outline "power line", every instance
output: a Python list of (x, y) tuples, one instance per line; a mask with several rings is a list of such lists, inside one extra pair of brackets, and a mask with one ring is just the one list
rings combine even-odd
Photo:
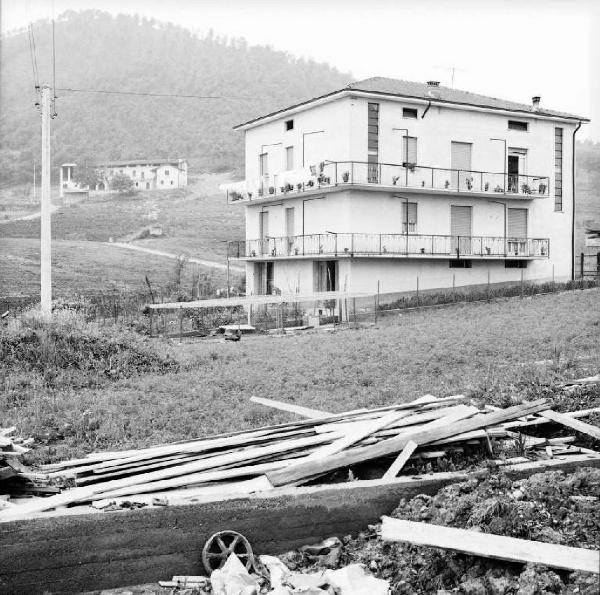
[(223, 99), (242, 100), (257, 99), (257, 96), (250, 97), (246, 96), (232, 96), (210, 95), (178, 94), (156, 93), (142, 92), (109, 90), (87, 89), (65, 88), (57, 88), (58, 91), (81, 93), (112, 94), (123, 95), (174, 98), (214, 99)]

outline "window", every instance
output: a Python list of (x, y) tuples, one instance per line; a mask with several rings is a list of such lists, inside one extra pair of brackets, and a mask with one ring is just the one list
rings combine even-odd
[(449, 267), (452, 268), (472, 268), (472, 261), (468, 259), (459, 259), (455, 260), (450, 260), (449, 263)]
[(514, 268), (523, 269), (527, 268), (527, 260), (505, 260), (504, 262), (505, 268)]
[(261, 177), (269, 175), (268, 174), (268, 153), (264, 153), (259, 155), (259, 172)]
[(286, 147), (286, 170), (289, 171), (294, 169), (294, 147), (292, 146), (288, 146), (290, 147)]
[(292, 119), (290, 120), (285, 121), (285, 129), (286, 131), (290, 131), (294, 129), (294, 120)]
[(524, 131), (528, 131), (528, 122), (519, 121), (513, 120), (509, 120), (508, 123), (508, 130)]
[(161, 185), (164, 185), (164, 180), (161, 180), (160, 184), (161, 182)]
[(144, 180), (145, 178), (145, 173), (143, 170), (141, 173), (141, 179)]
[(417, 137), (410, 137), (403, 136), (402, 153), (402, 158), (401, 160), (403, 164), (417, 164)]
[(563, 168), (563, 128), (555, 128), (555, 195), (554, 210), (559, 212), (563, 210), (562, 178)]
[(418, 116), (418, 112), (417, 108), (403, 108), (403, 117), (406, 118), (412, 118), (416, 119)]
[(379, 123), (379, 103), (368, 103), (368, 144), (367, 149), (368, 172), (367, 181), (370, 183), (378, 183), (379, 179), (378, 157)]
[[(417, 202), (411, 202), (403, 201), (402, 206), (402, 233), (416, 233), (417, 219)], [(407, 224), (407, 219), (408, 221), (408, 227)]]
[(164, 175), (167, 176), (171, 175), (170, 174), (170, 170), (166, 169), (165, 170)]
[(316, 292), (336, 291), (338, 287), (338, 261), (318, 261), (314, 263), (314, 287)]
[(132, 172), (132, 176), (135, 177), (136, 177), (136, 170), (133, 170)]

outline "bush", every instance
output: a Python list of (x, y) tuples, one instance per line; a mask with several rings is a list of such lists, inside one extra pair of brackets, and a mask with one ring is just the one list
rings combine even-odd
[(159, 354), (149, 342), (135, 333), (123, 329), (115, 325), (100, 328), (97, 324), (86, 322), (83, 314), (71, 309), (56, 310), (52, 320), (48, 322), (43, 320), (35, 310), (25, 312), (20, 319), (11, 320), (8, 326), (0, 332), (0, 370), (5, 376), (17, 374), (34, 382), (41, 378), (46, 386), (52, 387), (67, 386), (92, 386), (106, 380), (115, 380), (149, 372), (164, 373), (178, 368), (178, 364), (170, 356)]

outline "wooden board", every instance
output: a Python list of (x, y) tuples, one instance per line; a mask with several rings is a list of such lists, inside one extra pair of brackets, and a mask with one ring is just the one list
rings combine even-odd
[(600, 441), (600, 428), (573, 418), (567, 415), (551, 410), (545, 410), (539, 413), (543, 417), (549, 420), (563, 425), (573, 429), (581, 433), (584, 433)]
[(463, 553), (514, 562), (541, 564), (553, 568), (600, 573), (600, 552), (596, 551), (536, 541), (530, 541), (516, 538), (430, 524), (397, 519), (384, 516), (382, 520), (381, 538), (385, 541), (407, 542), (417, 545), (437, 547)]
[(404, 466), (419, 445), (414, 441), (410, 440), (398, 456), (393, 463), (385, 473), (382, 479), (390, 479), (396, 477), (400, 471)]
[(254, 396), (250, 398), (251, 402), (280, 410), (297, 414), (310, 419), (321, 419), (333, 416), (333, 414), (329, 412), (309, 408), (271, 399)]
[(546, 407), (545, 401), (541, 399), (524, 405), (519, 405), (499, 411), (477, 415), (469, 419), (460, 421), (454, 424), (430, 429), (416, 429), (412, 432), (407, 432), (397, 437), (385, 440), (373, 445), (359, 448), (353, 448), (322, 460), (310, 461), (285, 469), (267, 474), (271, 483), (275, 486), (290, 484), (341, 468), (365, 461), (396, 453), (402, 450), (410, 439), (422, 445), (455, 435), (497, 424), (531, 413), (539, 411)]

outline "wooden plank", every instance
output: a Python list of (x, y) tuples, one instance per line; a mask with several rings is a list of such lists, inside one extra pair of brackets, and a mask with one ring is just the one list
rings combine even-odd
[(321, 419), (333, 416), (333, 414), (329, 412), (318, 410), (271, 399), (253, 396), (249, 398), (251, 402), (259, 404), (276, 409), (297, 414), (310, 419)]
[(541, 399), (527, 404), (514, 406), (501, 411), (479, 414), (471, 418), (448, 426), (429, 429), (416, 429), (396, 437), (385, 440), (370, 446), (350, 449), (319, 461), (310, 461), (296, 465), (292, 468), (273, 472), (267, 474), (274, 487), (294, 482), (368, 460), (374, 459), (399, 452), (405, 447), (409, 440), (413, 440), (421, 445), (462, 433), (501, 423), (524, 415), (542, 410), (547, 406), (545, 400)]
[[(503, 424), (503, 427), (507, 429), (517, 427), (523, 427), (539, 425), (549, 423), (550, 420), (542, 417), (536, 417), (535, 419), (524, 421), (514, 421)], [(582, 417), (586, 417), (593, 413), (600, 413), (600, 407), (596, 407), (582, 410), (566, 412), (563, 414), (571, 418), (578, 419)]]
[(382, 429), (393, 424), (402, 418), (407, 416), (408, 412), (395, 412), (365, 424), (336, 441), (319, 448), (310, 455), (302, 460), (305, 461), (322, 459), (342, 451), (343, 450)]
[(401, 470), (419, 445), (414, 440), (410, 440), (383, 476), (383, 479), (390, 479), (396, 477)]
[(382, 518), (381, 537), (384, 541), (405, 542), (425, 546), (436, 547), (473, 555), (514, 562), (541, 564), (552, 568), (600, 573), (600, 552), (555, 544), (484, 533), (468, 530), (397, 519), (384, 516)]
[(0, 511), (0, 521), (18, 518), (23, 518), (32, 513), (47, 510), (81, 501), (90, 500), (93, 496), (131, 486), (161, 480), (169, 477), (182, 476), (212, 468), (255, 459), (296, 449), (319, 445), (340, 437), (340, 434), (333, 433), (328, 435), (313, 436), (294, 440), (290, 440), (271, 445), (252, 448), (241, 451), (235, 451), (230, 453), (151, 472), (97, 484), (75, 488), (39, 501), (20, 505), (18, 510)]
[(540, 412), (540, 415), (546, 419), (558, 423), (582, 433), (584, 433), (600, 441), (600, 428), (573, 418), (564, 414), (548, 409)]

